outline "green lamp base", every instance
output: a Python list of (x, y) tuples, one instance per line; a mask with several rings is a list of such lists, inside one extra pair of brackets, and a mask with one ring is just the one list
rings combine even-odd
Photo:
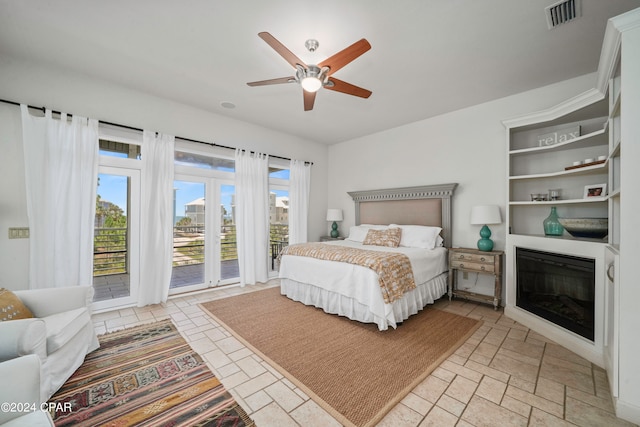
[(489, 237), (491, 236), (491, 232), (487, 225), (485, 225), (481, 228), (480, 233), (481, 239), (477, 241), (477, 246), (480, 251), (492, 251), (494, 245), (493, 241)]
[(332, 238), (336, 238), (339, 236), (338, 227), (337, 223), (334, 221), (332, 225), (332, 230), (330, 233), (330, 234)]

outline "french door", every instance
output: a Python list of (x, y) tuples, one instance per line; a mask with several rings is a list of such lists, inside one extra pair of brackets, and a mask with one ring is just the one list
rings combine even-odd
[(239, 279), (237, 255), (234, 200), (235, 196), (235, 188), (232, 181), (216, 178), (194, 175), (176, 174), (174, 184), (174, 243), (172, 276), (169, 293), (173, 294), (209, 288), (235, 282)]
[(139, 236), (140, 202), (140, 171), (126, 168), (100, 166), (99, 170), (94, 231), (93, 281), (94, 297), (93, 310), (99, 310), (137, 303), (139, 279), (139, 265), (140, 243)]

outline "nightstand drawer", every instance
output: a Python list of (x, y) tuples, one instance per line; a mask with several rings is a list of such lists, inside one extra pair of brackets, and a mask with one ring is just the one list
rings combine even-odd
[(480, 263), (494, 264), (495, 259), (494, 255), (487, 254), (487, 255), (483, 254), (479, 254), (463, 253), (458, 252), (451, 254), (451, 261), (467, 262)]
[(477, 262), (473, 262), (470, 260), (460, 260), (456, 258), (455, 260), (451, 260), (451, 264), (450, 268), (470, 270), (482, 272), (492, 273), (495, 271), (495, 267), (493, 261), (489, 264), (485, 264)]

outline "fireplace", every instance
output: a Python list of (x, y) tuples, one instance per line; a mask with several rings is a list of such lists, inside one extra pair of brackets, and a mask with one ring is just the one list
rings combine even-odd
[(552, 322), (589, 340), (594, 341), (595, 277), (595, 259), (585, 258), (516, 247), (516, 306)]

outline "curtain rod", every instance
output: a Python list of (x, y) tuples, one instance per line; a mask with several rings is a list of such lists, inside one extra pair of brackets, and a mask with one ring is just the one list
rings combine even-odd
[[(180, 139), (184, 141), (207, 145), (221, 148), (225, 149), (236, 150), (236, 148), (215, 143), (203, 141), (196, 140), (179, 136), (175, 136), (175, 138)], [(144, 130), (139, 128), (100, 120), (98, 122), (103, 124), (127, 129), (141, 132)], [(20, 106), (20, 103), (8, 100), (0, 99), (0, 103), (1, 102), (13, 105)], [(292, 159), (286, 157), (274, 155), (269, 155), (269, 157), (290, 161)], [(30, 105), (27, 105), (27, 107), (45, 112), (45, 107), (38, 107)], [(52, 110), (52, 113), (59, 114), (63, 114), (58, 111)], [(313, 165), (313, 162), (305, 161), (305, 164)], [(249, 151), (250, 153), (254, 154), (257, 152)], [(72, 117), (72, 114), (66, 114), (70, 117)]]

